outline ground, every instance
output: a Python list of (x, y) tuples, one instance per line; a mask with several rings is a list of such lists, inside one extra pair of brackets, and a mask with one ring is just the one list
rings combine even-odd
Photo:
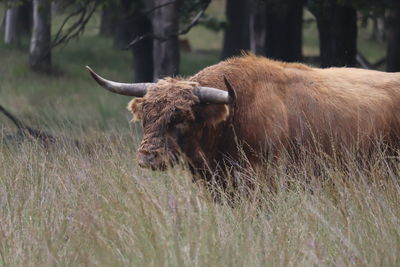
[[(27, 66), (27, 41), (19, 48), (0, 46), (0, 103), (29, 125), (46, 131), (59, 138), (56, 145), (44, 147), (32, 140), (19, 143), (12, 138), (17, 129), (0, 114), (0, 265), (83, 265), (186, 266), (345, 265), (396, 266), (400, 261), (400, 204), (399, 167), (397, 162), (382, 155), (372, 162), (369, 168), (360, 169), (351, 156), (346, 167), (337, 164), (334, 159), (323, 159), (323, 175), (316, 175), (311, 163), (306, 161), (299, 167), (293, 168), (284, 161), (275, 169), (270, 168), (267, 175), (244, 173), (245, 177), (256, 180), (256, 188), (250, 192), (240, 189), (228, 198), (224, 196), (217, 203), (201, 184), (193, 183), (189, 173), (179, 168), (163, 173), (139, 169), (135, 160), (135, 147), (140, 136), (140, 128), (129, 124), (130, 116), (125, 108), (130, 98), (113, 95), (98, 87), (85, 71), (84, 66), (89, 65), (104, 76), (121, 81), (131, 81), (131, 52), (113, 50), (111, 40), (97, 36), (98, 16), (88, 27), (83, 37), (53, 51), (53, 61), (60, 74), (51, 77), (31, 72)], [(189, 75), (208, 65), (218, 62), (218, 50), (223, 34), (209, 32), (202, 28), (195, 28), (187, 37), (191, 42), (194, 52), (182, 55), (182, 75)], [(367, 41), (367, 32), (361, 32), (359, 45), (361, 50), (373, 61), (384, 55), (384, 44)], [(318, 47), (315, 26), (305, 27), (305, 55), (318, 54)], [(222, 2), (215, 1), (211, 11), (221, 17)], [(275, 189), (271, 193), (269, 179), (275, 180)], [(79, 140), (80, 145), (76, 146), (73, 140)]]

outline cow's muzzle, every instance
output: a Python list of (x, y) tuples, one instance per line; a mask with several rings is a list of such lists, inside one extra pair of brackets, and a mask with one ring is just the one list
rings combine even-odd
[(164, 161), (162, 156), (161, 156), (157, 153), (153, 153), (145, 151), (139, 151), (137, 154), (138, 163), (140, 167), (155, 170), (165, 170), (167, 166), (166, 162)]

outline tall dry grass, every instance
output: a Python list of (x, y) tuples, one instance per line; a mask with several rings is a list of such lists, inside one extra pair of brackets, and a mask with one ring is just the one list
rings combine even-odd
[[(312, 265), (357, 266), (397, 266), (400, 262), (400, 190), (398, 161), (381, 155), (363, 167), (350, 156), (346, 163), (323, 165), (317, 172), (313, 166), (315, 159), (294, 166), (286, 162), (268, 168), (268, 174), (254, 175), (244, 172), (239, 175), (242, 179), (253, 179), (255, 186), (251, 191), (242, 186), (225, 198), (223, 192), (220, 202), (215, 202), (209, 191), (200, 184), (192, 182), (191, 175), (179, 167), (165, 173), (140, 170), (135, 162), (132, 138), (126, 133), (115, 131), (108, 134), (91, 133), (85, 142), (92, 145), (77, 149), (65, 136), (65, 143), (46, 149), (29, 140), (20, 144), (1, 143), (0, 151), (0, 265), (14, 266), (75, 265), (124, 266), (308, 266)], [(270, 179), (274, 180), (274, 190), (270, 190)]]

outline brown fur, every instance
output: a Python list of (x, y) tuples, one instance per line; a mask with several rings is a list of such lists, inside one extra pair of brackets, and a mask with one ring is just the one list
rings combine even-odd
[[(375, 139), (386, 140), (390, 146), (397, 146), (400, 129), (400, 74), (350, 68), (341, 68), (319, 69), (296, 63), (284, 63), (250, 55), (227, 60), (206, 68), (186, 81), (168, 78), (157, 83), (142, 100), (132, 100), (130, 107), (136, 118), (142, 118), (144, 123), (144, 139), (139, 150), (155, 153), (171, 149), (175, 155), (180, 149), (196, 169), (208, 167), (214, 169), (227, 157), (238, 160), (237, 144), (241, 144), (251, 162), (255, 164), (259, 161), (259, 156), (270, 152), (276, 158), (283, 151), (292, 151), (295, 146), (307, 147), (313, 150), (318, 147), (328, 154), (332, 154), (336, 147), (348, 148), (356, 146), (368, 151)], [(196, 84), (227, 90), (223, 80), (224, 74), (237, 92), (236, 106), (201, 104), (191, 90)], [(179, 142), (169, 137), (176, 127), (167, 125), (177, 113), (182, 121), (180, 126), (186, 129)]]

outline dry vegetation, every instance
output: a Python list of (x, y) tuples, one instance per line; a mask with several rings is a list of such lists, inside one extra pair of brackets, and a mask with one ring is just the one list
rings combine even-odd
[(276, 180), (276, 190), (271, 191), (267, 177), (242, 174), (245, 179), (255, 179), (256, 188), (247, 192), (243, 186), (230, 197), (234, 203), (223, 197), (217, 204), (212, 198), (208, 190), (192, 181), (189, 173), (180, 168), (161, 173), (140, 170), (132, 159), (134, 150), (130, 136), (116, 130), (107, 135), (93, 133), (91, 141), (96, 143), (85, 149), (78, 149), (68, 142), (46, 149), (31, 141), (16, 145), (2, 144), (0, 148), (0, 265), (23, 266), (53, 265), (158, 266), (274, 266), (278, 265), (397, 266), (400, 261), (400, 204), (399, 163), (380, 156), (368, 166), (358, 168), (355, 160), (349, 159), (346, 165), (322, 165), (318, 175), (308, 160), (296, 167), (283, 162), (276, 168), (269, 168), (268, 178)]

